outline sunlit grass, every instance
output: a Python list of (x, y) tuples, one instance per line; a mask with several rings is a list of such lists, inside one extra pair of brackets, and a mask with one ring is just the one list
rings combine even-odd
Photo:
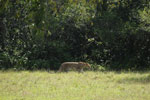
[(0, 71), (0, 100), (150, 100), (150, 73), (147, 72), (143, 73), (123, 72), (119, 73), (113, 72), (88, 72), (80, 73), (76, 72), (60, 73), (41, 71), (37, 71), (33, 72), (25, 71), (16, 72), (12, 71), (8, 71), (4, 72)]

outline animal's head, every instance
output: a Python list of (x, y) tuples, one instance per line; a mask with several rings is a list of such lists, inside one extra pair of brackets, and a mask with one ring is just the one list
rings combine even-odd
[(84, 62), (80, 62), (78, 63), (85, 67), (90, 68), (91, 68), (90, 64)]
[(86, 66), (89, 68), (91, 68), (91, 65), (88, 63), (86, 63)]

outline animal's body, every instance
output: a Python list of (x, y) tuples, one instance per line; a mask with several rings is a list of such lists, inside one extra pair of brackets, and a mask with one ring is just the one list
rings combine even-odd
[(65, 62), (63, 63), (62, 63), (59, 69), (59, 72), (72, 70), (76, 70), (81, 72), (81, 70), (82, 72), (84, 68), (90, 68), (90, 64), (83, 62)]

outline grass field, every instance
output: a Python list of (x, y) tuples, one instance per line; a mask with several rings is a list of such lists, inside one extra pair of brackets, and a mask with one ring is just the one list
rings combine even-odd
[(150, 73), (148, 72), (143, 73), (129, 72), (122, 72), (118, 73), (114, 72), (88, 72), (80, 73), (76, 72), (60, 73), (41, 71), (33, 71), (35, 72), (23, 71), (16, 72), (14, 71), (0, 71), (0, 100), (150, 100)]

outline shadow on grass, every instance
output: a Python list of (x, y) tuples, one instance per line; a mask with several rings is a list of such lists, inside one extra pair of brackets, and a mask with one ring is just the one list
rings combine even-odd
[(132, 77), (128, 77), (121, 79), (116, 82), (121, 83), (126, 83), (124, 84), (128, 83), (129, 84), (134, 83), (135, 85), (135, 83), (148, 84), (150, 83), (150, 74), (146, 76)]

